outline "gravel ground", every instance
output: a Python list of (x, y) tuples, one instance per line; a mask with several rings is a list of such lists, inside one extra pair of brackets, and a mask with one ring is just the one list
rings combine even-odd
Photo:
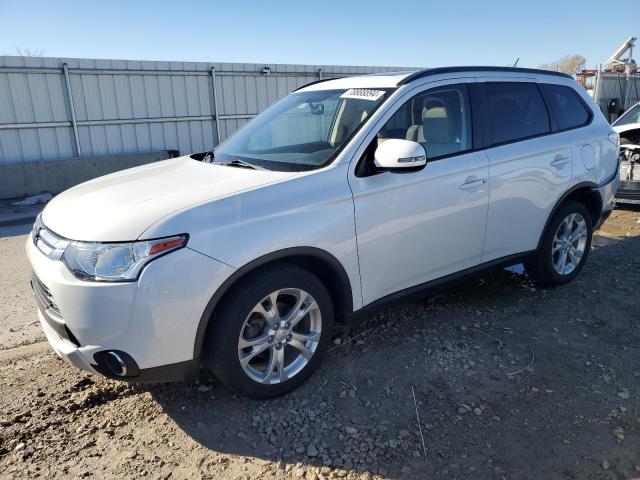
[(34, 303), (29, 282), (31, 272), (24, 248), (26, 237), (25, 233), (30, 231), (31, 225), (24, 225), (5, 228), (0, 228), (0, 350), (8, 349), (45, 339), (36, 316), (34, 314)]
[(25, 282), (29, 274), (23, 252), (24, 235), (0, 239), (0, 316), (0, 478), (123, 478), (326, 479), (330, 478), (457, 479), (625, 479), (640, 477), (640, 303), (640, 207), (616, 210), (596, 237), (589, 261), (576, 281), (562, 288), (542, 290), (533, 287), (525, 275), (501, 271), (473, 279), (446, 292), (395, 305), (341, 328), (321, 368), (303, 387), (284, 398), (261, 402), (234, 397), (205, 373), (196, 383), (131, 386), (92, 376), (76, 370), (56, 358), (34, 329), (35, 307)]

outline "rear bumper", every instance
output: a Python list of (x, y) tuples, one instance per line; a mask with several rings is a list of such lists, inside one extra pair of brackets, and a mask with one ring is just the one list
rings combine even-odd
[(599, 219), (595, 227), (596, 229), (600, 227), (604, 221), (608, 218), (615, 206), (616, 194), (620, 186), (619, 169), (616, 169), (615, 175), (614, 175), (606, 182), (596, 187), (597, 190), (601, 196), (603, 208)]

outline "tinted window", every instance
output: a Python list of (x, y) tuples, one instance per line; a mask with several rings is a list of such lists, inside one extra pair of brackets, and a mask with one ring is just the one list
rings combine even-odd
[(573, 128), (581, 126), (588, 122), (590, 114), (572, 88), (560, 85), (544, 84), (540, 86), (543, 90), (558, 123), (558, 128), (561, 130)]
[(488, 82), (486, 88), (490, 111), (493, 143), (497, 144), (534, 136), (550, 132), (550, 126), (548, 113), (540, 92), (534, 83), (512, 82)]
[(432, 159), (465, 151), (470, 150), (472, 145), (471, 126), (471, 117), (467, 90), (465, 85), (454, 85), (431, 90), (419, 94), (408, 101), (388, 120), (378, 134), (378, 145), (390, 138), (411, 140), (418, 142), (425, 147), (428, 159)]

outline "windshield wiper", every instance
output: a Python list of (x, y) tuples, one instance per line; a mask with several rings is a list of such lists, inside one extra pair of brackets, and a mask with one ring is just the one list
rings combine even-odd
[[(214, 148), (209, 149), (204, 155), (201, 160), (203, 162), (213, 163), (214, 161)], [(210, 157), (209, 161), (208, 159), (207, 161), (207, 157)]]
[(234, 160), (224, 163), (226, 162), (218, 162), (222, 165), (231, 166), (229, 167), (246, 168), (260, 170), (264, 170), (264, 168), (244, 161), (239, 159), (234, 159)]

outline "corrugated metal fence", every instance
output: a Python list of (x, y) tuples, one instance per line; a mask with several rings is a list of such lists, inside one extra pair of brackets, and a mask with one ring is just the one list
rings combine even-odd
[(207, 150), (231, 134), (249, 119), (299, 86), (318, 79), (406, 69), (398, 67), (213, 63), (74, 59), (0, 56), (0, 164), (56, 159), (77, 156), (111, 155), (173, 149), (185, 154)]
[(603, 113), (609, 118), (608, 105), (611, 100), (618, 99), (621, 111), (629, 108), (640, 100), (640, 74), (629, 75), (612, 73), (598, 72), (595, 82), (593, 97), (600, 107)]

